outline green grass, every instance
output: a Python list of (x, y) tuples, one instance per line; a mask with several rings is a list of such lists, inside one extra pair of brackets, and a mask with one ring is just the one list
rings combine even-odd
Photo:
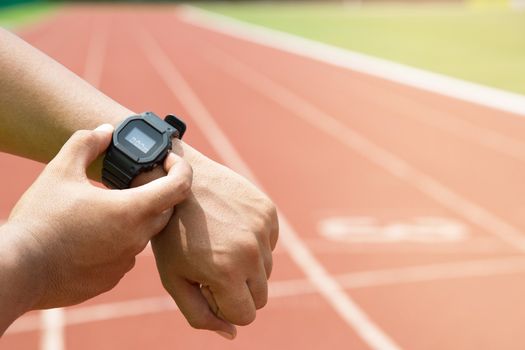
[(32, 4), (16, 5), (3, 8), (0, 8), (0, 26), (11, 29), (18, 28), (35, 22), (54, 12), (59, 7), (55, 4), (43, 3), (30, 3)]
[(246, 21), (299, 35), (338, 46), (418, 67), (468, 80), (525, 94), (525, 10), (521, 12), (498, 6), (425, 5), (414, 6), (404, 5), (370, 5), (359, 7), (343, 6), (339, 4), (322, 4), (258, 3), (244, 4), (222, 3), (205, 3), (198, 5), (203, 8)]

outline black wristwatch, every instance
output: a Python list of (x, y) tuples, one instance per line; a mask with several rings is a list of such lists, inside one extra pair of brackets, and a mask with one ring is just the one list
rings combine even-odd
[(103, 162), (102, 181), (107, 187), (115, 189), (124, 189), (129, 188), (132, 181), (138, 174), (152, 169), (162, 163), (172, 148), (172, 138), (182, 138), (186, 130), (186, 125), (182, 120), (173, 115), (169, 115), (163, 120), (150, 111), (141, 114), (128, 117), (114, 130), (112, 141), (107, 151)]

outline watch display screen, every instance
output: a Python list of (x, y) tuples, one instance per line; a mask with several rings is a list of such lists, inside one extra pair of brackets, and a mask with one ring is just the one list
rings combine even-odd
[(145, 154), (156, 144), (155, 140), (142, 131), (137, 127), (134, 127), (125, 137), (126, 142), (127, 141), (139, 150)]

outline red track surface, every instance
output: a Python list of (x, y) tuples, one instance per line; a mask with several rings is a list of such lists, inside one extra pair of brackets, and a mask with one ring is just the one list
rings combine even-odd
[[(135, 111), (179, 112), (189, 123), (188, 142), (215, 159), (222, 160), (196, 124), (193, 111), (170, 91), (140, 44), (144, 29), (160, 47), (222, 128), (233, 145), (318, 260), (334, 278), (350, 274), (339, 281), (372, 321), (402, 349), (524, 349), (523, 321), (525, 317), (525, 258), (520, 250), (499, 238), (499, 228), (487, 227), (485, 216), (467, 222), (461, 204), (446, 206), (419, 189), (414, 182), (393, 175), (368, 157), (365, 150), (349, 146), (295, 114), (289, 96), (278, 90), (264, 91), (245, 81), (267, 79), (335, 119), (343, 125), (437, 181), (451, 191), (518, 229), (525, 229), (525, 162), (516, 155), (525, 150), (519, 140), (525, 133), (525, 121), (519, 117), (438, 96), (303, 58), (192, 26), (177, 18), (172, 8), (71, 8), (37, 31), (22, 34), (29, 41), (80, 75), (94, 68), (87, 60), (97, 34), (108, 35), (99, 77), (90, 75), (104, 92)], [(271, 280), (272, 297), (253, 325), (242, 328), (236, 341), (228, 342), (211, 333), (192, 330), (166, 297), (159, 281), (151, 254), (143, 254), (132, 272), (114, 290), (66, 312), (65, 344), (67, 349), (226, 349), (368, 349), (368, 345), (305, 278), (304, 271), (296, 265), (283, 245), (276, 250), (274, 273)], [(346, 243), (325, 239), (318, 230), (319, 221), (334, 216), (368, 216), (385, 223), (410, 221), (420, 216), (436, 216), (456, 221), (468, 229), (467, 239), (449, 242)], [(12, 206), (37, 175), (41, 165), (2, 154), (0, 218), (6, 218)], [(21, 318), (0, 342), (1, 349), (38, 349), (44, 330), (37, 324), (22, 332), (21, 325), (38, 319), (38, 312)], [(129, 316), (130, 304), (97, 321), (87, 307), (113, 304), (134, 300), (139, 311)], [(410, 280), (408, 267), (422, 268), (419, 278)], [(255, 75), (236, 74), (239, 68), (258, 71)], [(88, 319), (75, 321), (75, 309)], [(500, 136), (490, 144), (486, 132)], [(150, 307), (153, 299), (160, 307)]]

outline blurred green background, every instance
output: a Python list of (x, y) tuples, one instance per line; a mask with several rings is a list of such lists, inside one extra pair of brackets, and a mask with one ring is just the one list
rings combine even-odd
[[(249, 22), (288, 32), (337, 46), (495, 87), (525, 94), (525, 13), (523, 0), (475, 0), (436, 2), (418, 1), (400, 2), (356, 1), (342, 1), (263, 2), (259, 1), (201, 2), (189, 2), (204, 9)], [(42, 1), (0, 0), (0, 25), (12, 28), (37, 21), (63, 6), (68, 2)]]

